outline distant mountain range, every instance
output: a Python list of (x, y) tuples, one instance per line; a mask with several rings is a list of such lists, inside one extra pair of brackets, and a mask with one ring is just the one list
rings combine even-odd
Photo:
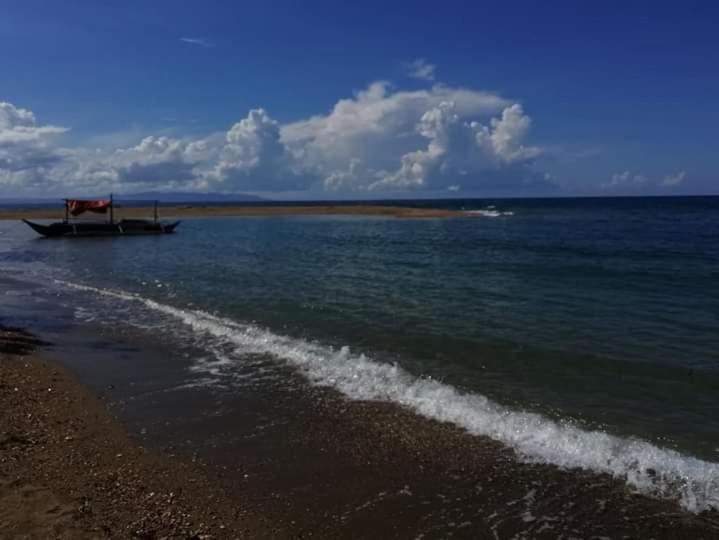
[[(163, 203), (234, 202), (259, 202), (269, 200), (258, 196), (246, 194), (197, 193), (195, 192), (140, 192), (142, 193), (124, 194), (115, 194), (115, 198), (119, 201), (146, 200), (157, 200)], [(12, 198), (0, 198), (0, 205), (18, 205), (25, 204), (34, 205), (59, 204), (60, 198), (36, 197), (14, 197)], [(96, 199), (108, 197), (100, 195)]]

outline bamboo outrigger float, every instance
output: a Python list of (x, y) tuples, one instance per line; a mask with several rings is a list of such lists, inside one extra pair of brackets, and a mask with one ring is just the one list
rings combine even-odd
[[(164, 234), (173, 233), (179, 222), (163, 222), (159, 220), (158, 201), (152, 201), (154, 205), (154, 214), (153, 219), (127, 219), (115, 220), (115, 201), (111, 194), (109, 199), (92, 200), (72, 199), (64, 199), (65, 207), (65, 216), (63, 221), (46, 225), (33, 222), (23, 219), (25, 223), (38, 233), (47, 237), (115, 236), (131, 235)], [(109, 221), (82, 221), (74, 219), (86, 212), (105, 214), (109, 213)]]

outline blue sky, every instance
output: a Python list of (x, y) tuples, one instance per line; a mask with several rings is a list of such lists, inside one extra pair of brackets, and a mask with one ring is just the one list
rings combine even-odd
[(714, 132), (719, 113), (719, 4), (712, 2), (411, 2), (134, 2), (49, 2), (3, 0), (0, 29), (0, 101), (7, 104), (0, 112), (0, 195), (164, 189), (261, 192), (281, 196), (486, 195), (585, 195), (719, 193), (719, 140)]

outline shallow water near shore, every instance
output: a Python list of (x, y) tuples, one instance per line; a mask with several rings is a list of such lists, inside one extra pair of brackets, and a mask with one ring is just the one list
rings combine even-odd
[[(315, 385), (331, 387), (350, 399), (395, 403), (428, 418), (449, 422), (476, 435), (485, 435), (516, 451), (521, 460), (611, 474), (639, 492), (675, 501), (694, 512), (719, 506), (719, 410), (715, 397), (719, 382), (718, 332), (719, 202), (713, 198), (668, 200), (454, 202), (455, 207), (485, 212), (479, 218), (407, 221), (353, 216), (192, 220), (171, 237), (66, 241), (36, 241), (20, 224), (0, 223), (0, 259), (9, 279), (43, 284), (33, 295), (63, 302), (76, 322), (116, 329), (125, 327), (194, 350), (182, 363), (183, 383), (238, 393), (254, 384), (288, 382), (287, 365)], [(24, 306), (15, 317), (33, 319), (34, 300), (23, 301), (23, 288), (7, 286), (5, 301)]]

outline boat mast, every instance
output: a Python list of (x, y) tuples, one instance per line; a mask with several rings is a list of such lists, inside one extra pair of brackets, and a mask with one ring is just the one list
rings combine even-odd
[(113, 195), (111, 192), (110, 197), (110, 224), (114, 224), (114, 210)]
[(64, 199), (65, 212), (65, 216), (64, 220), (66, 223), (69, 222), (69, 204), (68, 199)]
[(154, 203), (154, 222), (156, 223), (158, 220), (158, 200), (155, 200)]

